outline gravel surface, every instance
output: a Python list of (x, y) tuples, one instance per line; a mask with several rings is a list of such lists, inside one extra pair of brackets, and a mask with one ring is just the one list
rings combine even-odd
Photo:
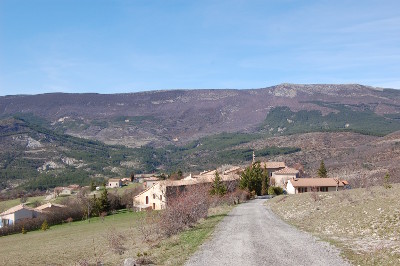
[(235, 208), (218, 226), (215, 231), (212, 238), (207, 242), (187, 261), (186, 266), (205, 265), (290, 265), (349, 265), (339, 255), (338, 251), (327, 243), (318, 240), (309, 234), (300, 231), (289, 225), (283, 221), (264, 205), (266, 199), (257, 199), (240, 205)]

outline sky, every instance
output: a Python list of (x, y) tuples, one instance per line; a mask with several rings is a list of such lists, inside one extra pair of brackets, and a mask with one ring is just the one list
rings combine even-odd
[(337, 0), (333, 1), (257, 0), (214, 0), (210, 1), (172, 0), (133, 0), (129, 1), (117, 0), (0, 0), (0, 95), (33, 94), (56, 92), (74, 92), (122, 93), (152, 90), (185, 89), (220, 89), (224, 88), (241, 89), (260, 88), (283, 83), (356, 83), (366, 85), (400, 89), (400, 1), (373, 0), (353, 1)]

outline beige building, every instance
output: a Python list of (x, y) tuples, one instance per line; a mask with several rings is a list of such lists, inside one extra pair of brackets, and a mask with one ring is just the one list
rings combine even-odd
[[(138, 210), (150, 209), (159, 210), (166, 208), (167, 200), (172, 195), (176, 194), (176, 191), (181, 191), (185, 189), (185, 187), (190, 186), (208, 183), (210, 183), (214, 180), (215, 174), (215, 170), (213, 171), (204, 172), (196, 176), (190, 176), (184, 180), (175, 180), (177, 181), (164, 180), (153, 183), (153, 185), (133, 198), (133, 206)], [(240, 168), (236, 168), (223, 172), (220, 176), (223, 182), (227, 183), (237, 181), (240, 177), (239, 172)]]
[(286, 189), (287, 183), (289, 179), (294, 179), (299, 177), (299, 171), (293, 168), (287, 167), (284, 168), (273, 172), (271, 178), (274, 180), (275, 186), (278, 186), (284, 189)]
[(5, 226), (12, 225), (19, 221), (23, 219), (30, 219), (38, 217), (40, 214), (40, 212), (35, 210), (32, 208), (28, 207), (23, 204), (21, 204), (7, 210), (0, 214), (0, 228), (4, 227)]
[(108, 180), (107, 188), (117, 188), (122, 187), (122, 183), (121, 179), (117, 178), (112, 178)]
[(287, 187), (287, 194), (296, 194), (315, 191), (320, 192), (327, 192), (343, 190), (346, 185), (348, 185), (348, 181), (341, 180), (334, 178), (297, 178), (288, 180)]
[(273, 173), (280, 170), (284, 169), (286, 166), (284, 162), (261, 162), (260, 166), (262, 167), (260, 168), (266, 169), (268, 172), (270, 177), (272, 177)]

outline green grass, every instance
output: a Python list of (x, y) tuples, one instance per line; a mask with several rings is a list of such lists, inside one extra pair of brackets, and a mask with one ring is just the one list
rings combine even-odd
[[(215, 210), (208, 219), (203, 220), (196, 226), (173, 237), (149, 244), (142, 241), (140, 230), (140, 222), (145, 213), (141, 212), (135, 212), (121, 211), (117, 214), (105, 217), (104, 222), (99, 218), (93, 218), (89, 221), (80, 221), (50, 227), (48, 231), (36, 231), (4, 237), (0, 237), (0, 265), (73, 265), (83, 260), (93, 264), (97, 261), (101, 261), (106, 265), (121, 265), (126, 257), (136, 258), (138, 253), (148, 252), (150, 259), (160, 265), (182, 265), (187, 258), (195, 251), (200, 244), (208, 238), (218, 223), (232, 207), (223, 207)], [(124, 236), (123, 245), (125, 249), (123, 255), (115, 254), (110, 249), (106, 237), (112, 230)]]
[[(21, 204), (20, 198), (16, 198), (18, 199), (14, 199), (0, 202), (0, 212), (2, 212), (8, 209), (18, 205)], [(44, 196), (39, 196), (35, 197), (29, 197), (26, 202), (26, 203), (30, 207), (33, 202), (38, 201), (43, 203), (45, 198)]]
[(281, 218), (293, 225), (311, 233), (320, 238), (336, 246), (342, 251), (342, 255), (356, 265), (400, 265), (400, 184), (394, 184), (392, 189), (386, 189), (382, 187), (375, 187), (326, 193), (306, 193), (294, 195), (275, 197), (267, 203)]

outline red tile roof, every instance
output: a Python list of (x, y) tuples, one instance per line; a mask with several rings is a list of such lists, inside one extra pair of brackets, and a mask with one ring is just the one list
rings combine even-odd
[(337, 179), (333, 178), (294, 178), (296, 179), (291, 179), (290, 181), (294, 188), (295, 187), (336, 187), (337, 185), (342, 188), (345, 184), (343, 183), (346, 181), (341, 181)]
[(284, 168), (285, 167), (285, 163), (283, 162), (261, 162), (261, 167), (264, 168), (264, 167), (268, 169)]
[(299, 173), (299, 171), (293, 168), (287, 167), (286, 167), (282, 169), (274, 172), (274, 174), (279, 174), (283, 175), (292, 174), (294, 175)]

